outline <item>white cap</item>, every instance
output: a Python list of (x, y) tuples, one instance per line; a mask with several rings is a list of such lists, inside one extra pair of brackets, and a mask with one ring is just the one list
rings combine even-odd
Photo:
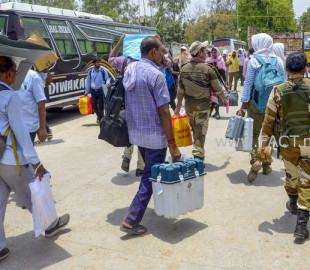
[(182, 50), (187, 50), (186, 46), (182, 46), (181, 49)]

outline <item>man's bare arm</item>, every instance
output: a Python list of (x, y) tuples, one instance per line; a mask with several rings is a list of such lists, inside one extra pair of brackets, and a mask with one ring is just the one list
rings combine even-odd
[(115, 57), (117, 56), (119, 51), (121, 47), (122, 45), (123, 47), (123, 41), (126, 35), (124, 34), (123, 34), (115, 47), (116, 48), (113, 48), (109, 55), (109, 59), (111, 57)]
[(38, 137), (40, 142), (44, 142), (47, 138), (48, 135), (46, 129), (46, 116), (45, 101), (42, 101), (38, 102), (38, 107), (39, 117), (40, 127), (38, 133)]
[[(169, 109), (168, 104), (164, 104), (158, 108), (159, 114), (159, 118), (160, 116), (162, 126), (168, 142), (174, 141), (174, 135), (172, 126), (172, 122), (171, 115)], [(180, 159), (181, 158), (181, 154), (175, 142), (174, 143), (170, 145), (170, 142), (169, 145), (169, 150), (173, 161), (176, 161)]]

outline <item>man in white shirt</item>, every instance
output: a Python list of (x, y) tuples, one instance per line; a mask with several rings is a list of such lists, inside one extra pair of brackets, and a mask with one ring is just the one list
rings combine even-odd
[(46, 123), (46, 116), (45, 103), (46, 99), (42, 82), (42, 80), (38, 73), (32, 70), (29, 70), (26, 76), (21, 88), (18, 92), (20, 97), (23, 109), (23, 113), (26, 125), (29, 131), (31, 139), (33, 144), (37, 133), (40, 142), (44, 142), (47, 138)]
[[(19, 202), (23, 204), (30, 212), (32, 211), (31, 196), (29, 185), (30, 182), (37, 177), (42, 178), (45, 172), (45, 170), (34, 148), (29, 135), (29, 131), (26, 125), (23, 117), (24, 113), (19, 95), (9, 86), (14, 84), (16, 77), (16, 64), (8, 57), (0, 57), (0, 139), (5, 145), (4, 151), (0, 153), (0, 261), (6, 258), (9, 254), (9, 250), (7, 246), (3, 223), (8, 199), (11, 191), (14, 191)], [(68, 224), (70, 217), (69, 213), (57, 218), (56, 218), (50, 226), (45, 232), (45, 237), (51, 237), (55, 235)], [(11, 131), (7, 135), (7, 131)]]

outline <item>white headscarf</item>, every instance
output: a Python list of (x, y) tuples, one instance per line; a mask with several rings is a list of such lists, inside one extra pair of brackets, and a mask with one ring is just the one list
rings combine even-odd
[(273, 51), (273, 40), (271, 36), (267, 34), (263, 33), (259, 33), (261, 34), (253, 35), (252, 38), (252, 46), (255, 51), (254, 56), (263, 56), (276, 57), (276, 56)]
[(284, 63), (286, 62), (286, 58), (284, 52), (285, 52), (285, 48), (283, 43), (274, 43), (273, 47), (273, 51), (279, 59), (280, 58)]

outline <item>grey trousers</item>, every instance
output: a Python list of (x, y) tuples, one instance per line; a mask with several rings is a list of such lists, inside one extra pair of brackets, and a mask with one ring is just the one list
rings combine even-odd
[[(0, 164), (0, 251), (6, 247), (6, 239), (4, 229), (4, 220), (7, 203), (9, 196), (10, 192), (13, 191), (15, 192), (18, 202), (24, 205), (31, 212), (32, 207), (31, 204), (31, 194), (29, 184), (34, 178), (35, 174), (33, 169), (31, 165), (21, 165), (21, 176), (19, 176), (18, 170), (17, 166), (8, 165)], [(59, 218), (56, 218), (55, 220), (48, 229), (55, 227), (57, 223)]]

